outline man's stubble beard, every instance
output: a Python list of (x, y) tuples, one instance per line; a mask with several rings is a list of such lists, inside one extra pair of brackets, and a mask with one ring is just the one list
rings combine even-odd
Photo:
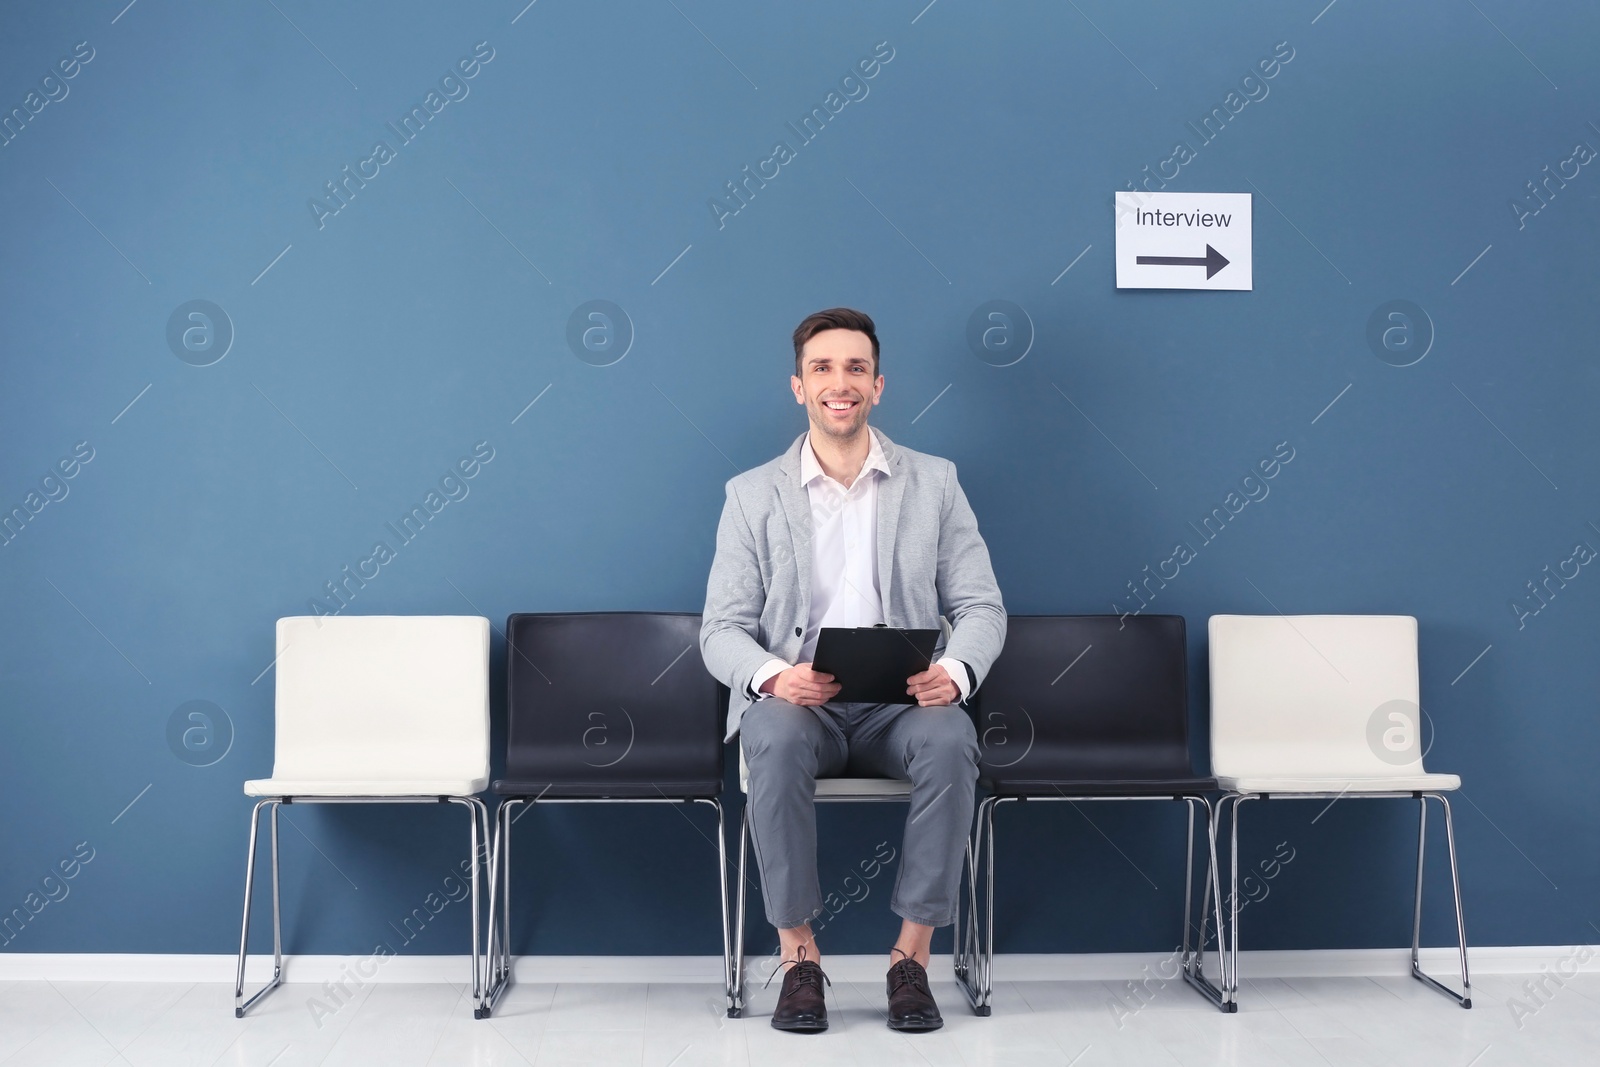
[(852, 442), (867, 430), (869, 409), (872, 401), (868, 398), (862, 398), (857, 408), (858, 418), (852, 426), (843, 431), (839, 431), (826, 421), (826, 406), (820, 399), (815, 402), (817, 410), (812, 412), (810, 420), (812, 429), (821, 432), (832, 439), (844, 443)]

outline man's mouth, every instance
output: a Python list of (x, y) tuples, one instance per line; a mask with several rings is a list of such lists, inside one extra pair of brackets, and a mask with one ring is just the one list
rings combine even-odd
[(825, 407), (831, 410), (842, 412), (851, 410), (858, 405), (859, 401), (851, 400), (828, 400), (823, 402)]

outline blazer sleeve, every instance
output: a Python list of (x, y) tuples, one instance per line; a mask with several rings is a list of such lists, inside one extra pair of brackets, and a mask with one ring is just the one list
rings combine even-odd
[(761, 574), (756, 543), (741, 506), (733, 479), (726, 486), (727, 496), (717, 530), (715, 554), (709, 576), (699, 644), (708, 671), (737, 695), (747, 693), (754, 673), (774, 656), (757, 642), (760, 616), (765, 603), (765, 588)]
[(978, 530), (977, 521), (957, 478), (954, 464), (949, 464), (945, 483), (940, 526), (936, 580), (940, 608), (952, 624), (952, 633), (943, 654), (966, 663), (979, 687), (1003, 648), (1007, 627), (1007, 618), (987, 548)]

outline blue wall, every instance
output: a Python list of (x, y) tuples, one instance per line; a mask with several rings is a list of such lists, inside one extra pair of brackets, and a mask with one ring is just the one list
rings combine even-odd
[[(957, 461), (1012, 613), (1106, 612), (1282, 441), (1294, 458), (1149, 607), (1189, 618), (1196, 728), (1205, 730), (1205, 618), (1214, 612), (1397, 612), (1419, 616), (1430, 768), (1464, 776), (1457, 814), (1472, 942), (1562, 945), (1594, 938), (1599, 577), (1573, 559), (1575, 542), (1600, 548), (1596, 364), (1600, 130), (1599, 11), (1578, 3), (1024, 4), (721, 3), (205, 4), (105, 1), (0, 15), (0, 108), (21, 108), (0, 148), (5, 283), (0, 305), (0, 506), (28, 510), (0, 550), (3, 742), (0, 909), (22, 908), (61, 861), (71, 870), (6, 951), (228, 952), (235, 942), (248, 808), (239, 783), (271, 772), (273, 619), (302, 612), (480, 441), (494, 457), (349, 604), (355, 614), (700, 608), (724, 480), (778, 453), (805, 425), (788, 392), (789, 331), (810, 310), (847, 302), (877, 317), (888, 388), (873, 421), (898, 442)], [(706, 813), (661, 809), (536, 812), (519, 824), (520, 949), (534, 952), (705, 953), (718, 949)], [(1003, 951), (1157, 950), (1175, 943), (1181, 808), (1086, 810), (1041, 806), (1002, 821)], [(300, 952), (459, 951), (467, 919), (457, 904), (405, 945), (390, 928), (441, 887), (460, 848), (458, 811), (295, 808), (283, 830), (289, 947)], [(1414, 813), (1397, 803), (1257, 806), (1248, 813), (1245, 863), (1294, 852), (1245, 921), (1247, 948), (1397, 946), (1406, 938)], [(1166, 188), (1256, 193), (1254, 293), (1116, 291), (1111, 194), (1157, 170), (1181, 140), (1195, 153)], [(899, 811), (824, 812), (824, 891), (899, 835)], [(824, 931), (831, 951), (881, 951), (896, 925), (885, 907), (889, 874)], [(1033, 340), (1020, 363), (967, 343), (969, 316), (996, 298), (1025, 309)], [(568, 319), (590, 300), (613, 301), (632, 324), (627, 354), (569, 346)], [(809, 144), (788, 130), (877, 47), (885, 61)], [(1275, 52), (1289, 55), (1210, 144), (1189, 130)], [(795, 154), (735, 215), (724, 187), (784, 139)], [(1412, 336), (1369, 343), (1368, 318), (1391, 300), (1413, 301)], [(389, 128), (433, 90), (437, 111), (409, 144)], [(1426, 940), (1452, 936), (1437, 865)], [(347, 166), (371, 177), (340, 205), (323, 190)], [(1578, 575), (1533, 600), (1544, 566)]]

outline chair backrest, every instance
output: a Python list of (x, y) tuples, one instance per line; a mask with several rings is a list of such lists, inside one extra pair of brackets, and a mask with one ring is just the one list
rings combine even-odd
[(1216, 615), (1209, 619), (1212, 759), (1216, 775), (1231, 777), (1362, 777), (1422, 773), (1416, 618), (1407, 616), (1325, 615), (1285, 616)]
[(1015, 781), (1060, 780), (1158, 780), (1193, 776), (1189, 747), (1185, 622), (1177, 615), (1012, 616), (1008, 617), (1006, 642), (979, 691), (977, 730), (980, 744), (980, 772), (985, 778)]
[(617, 783), (721, 782), (725, 691), (707, 671), (698, 648), (701, 616), (693, 613), (611, 612), (607, 613), (520, 613), (507, 619), (508, 737), (506, 779), (523, 781)]
[(465, 616), (304, 616), (280, 618), (277, 623), (274, 779), (381, 780), (456, 778), (477, 779), (487, 777), (489, 725), (488, 686), (489, 623), (486, 618)]

